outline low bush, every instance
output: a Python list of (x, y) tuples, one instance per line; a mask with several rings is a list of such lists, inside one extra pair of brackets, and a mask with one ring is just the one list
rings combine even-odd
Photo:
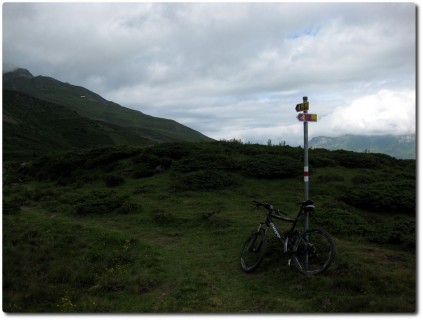
[(132, 177), (136, 179), (137, 179), (154, 176), (153, 175), (155, 174), (155, 169), (150, 166), (144, 163), (139, 163), (133, 168), (132, 173)]
[(131, 214), (140, 209), (140, 205), (136, 203), (129, 202), (125, 202), (124, 204), (117, 209), (116, 208), (116, 213), (121, 214)]
[(341, 166), (349, 168), (368, 168), (370, 169), (379, 168), (386, 165), (390, 165), (395, 162), (395, 159), (387, 155), (381, 154), (357, 153), (349, 151), (341, 150), (337, 150), (332, 152), (332, 159), (338, 162)]
[(109, 187), (115, 187), (121, 185), (125, 182), (125, 179), (119, 176), (113, 175), (109, 175), (103, 178), (104, 181), (106, 186)]
[(236, 178), (232, 175), (226, 172), (218, 171), (204, 170), (206, 171), (200, 171), (184, 175), (179, 180), (178, 188), (186, 190), (199, 191), (206, 191), (223, 189), (232, 186), (236, 185), (238, 182)]
[(132, 158), (132, 160), (135, 165), (139, 165), (142, 164), (147, 165), (151, 168), (154, 168), (158, 166), (163, 166), (164, 168), (168, 168), (171, 166), (172, 162), (171, 158), (158, 156), (148, 151), (146, 151)]
[(84, 167), (88, 169), (106, 165), (107, 166), (116, 161), (130, 158), (139, 153), (140, 153), (141, 149), (136, 148), (122, 147), (109, 147), (105, 148), (95, 149), (91, 150), (82, 156), (84, 160)]
[(355, 176), (351, 179), (352, 184), (353, 183), (359, 185), (368, 184), (373, 183), (378, 181), (378, 179), (373, 175), (360, 174)]
[(238, 167), (238, 163), (231, 157), (225, 155), (219, 154), (197, 154), (197, 155), (189, 157), (185, 159), (178, 162), (175, 166), (175, 170), (181, 172), (186, 173), (198, 171), (203, 170), (236, 170)]
[(323, 228), (332, 234), (337, 235), (345, 235), (362, 236), (366, 236), (371, 229), (371, 227), (365, 218), (356, 213), (351, 212), (347, 209), (337, 208), (338, 209), (326, 210), (319, 210), (314, 213), (311, 218), (317, 225)]
[(185, 142), (186, 143), (180, 142), (182, 143), (163, 143), (147, 148), (145, 152), (149, 154), (154, 155), (160, 158), (168, 158), (174, 160), (178, 160), (186, 156), (191, 153), (192, 144)]
[(329, 175), (320, 175), (316, 177), (316, 182), (319, 183), (340, 182), (344, 182), (345, 180), (344, 176), (343, 176), (340, 174), (331, 174)]
[(164, 225), (171, 224), (175, 221), (175, 217), (170, 213), (168, 213), (160, 209), (156, 209), (153, 213), (153, 221), (157, 223), (157, 224)]
[(73, 208), (72, 213), (76, 215), (106, 214), (114, 212), (121, 213), (128, 213), (129, 209), (121, 209), (129, 205), (126, 201), (125, 197), (119, 196), (114, 192), (109, 192), (95, 191), (89, 194), (77, 197), (71, 201), (73, 204)]
[(2, 211), (3, 215), (12, 215), (19, 214), (21, 210), (21, 207), (17, 201), (11, 200), (7, 201), (3, 200), (3, 202)]
[(88, 170), (98, 167), (103, 167), (104, 171), (109, 172), (113, 170), (115, 166), (114, 162), (132, 157), (140, 152), (141, 149), (125, 147), (112, 147), (108, 148), (93, 149), (86, 151), (71, 151), (63, 153), (53, 154), (36, 159), (32, 164), (28, 166), (27, 174), (32, 177), (42, 180), (49, 180), (54, 181), (59, 180), (62, 185), (74, 182), (77, 180), (83, 179), (82, 177), (87, 174)]
[(365, 185), (361, 185), (350, 189), (342, 196), (342, 200), (356, 207), (370, 211), (375, 211), (380, 212), (384, 211), (389, 212), (402, 212), (414, 215), (416, 208), (416, 202), (415, 195), (416, 191), (415, 186), (415, 181), (409, 180), (403, 180), (401, 181), (392, 181), (378, 182)]
[(332, 160), (331, 151), (324, 149), (318, 148), (316, 149), (310, 149), (309, 152), (309, 164), (316, 168), (329, 167), (333, 167), (338, 165), (337, 161), (333, 159)]
[(71, 177), (74, 172), (83, 165), (85, 160), (74, 153), (68, 152), (70, 153), (49, 156), (43, 157), (38, 159), (30, 166), (28, 171), (30, 175), (41, 180), (49, 180), (54, 181), (60, 178), (67, 178)]
[(373, 230), (366, 237), (371, 241), (383, 244), (389, 244), (400, 245), (408, 249), (414, 249), (416, 245), (416, 225), (415, 220), (405, 216), (393, 216), (391, 217), (386, 217), (373, 226)]
[(288, 157), (280, 156), (260, 155), (256, 155), (249, 158), (241, 163), (241, 172), (246, 175), (257, 178), (285, 178), (296, 177), (302, 173), (303, 166), (301, 162), (292, 158)]
[(230, 220), (225, 217), (223, 217), (219, 214), (221, 210), (214, 210), (212, 211), (206, 212), (200, 215), (198, 221), (199, 219), (199, 223), (203, 223), (208, 226), (206, 227), (219, 228), (224, 228), (229, 226), (232, 224)]

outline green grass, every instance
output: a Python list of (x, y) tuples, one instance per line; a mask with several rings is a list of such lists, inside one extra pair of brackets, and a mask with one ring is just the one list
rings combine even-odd
[[(288, 257), (283, 255), (274, 237), (269, 240), (269, 250), (263, 262), (255, 272), (246, 275), (241, 269), (239, 259), (240, 249), (249, 232), (263, 220), (264, 212), (250, 205), (252, 199), (268, 201), (295, 215), (297, 208), (295, 203), (303, 199), (302, 176), (273, 179), (255, 178), (243, 170), (242, 164), (257, 150), (262, 153), (280, 153), (294, 160), (297, 148), (287, 148), (231, 145), (224, 143), (162, 145), (148, 149), (149, 157), (143, 156), (144, 149), (134, 150), (110, 149), (64, 157), (72, 170), (62, 177), (59, 171), (51, 171), (49, 175), (41, 174), (44, 169), (39, 162), (33, 172), (31, 166), (27, 172), (19, 175), (11, 164), (6, 167), (2, 203), (13, 209), (3, 211), (3, 312), (48, 312), (249, 313), (373, 313), (412, 313), (416, 311), (415, 219), (411, 212), (372, 212), (343, 201), (345, 192), (356, 186), (356, 176), (368, 175), (367, 168), (341, 167), (328, 153), (329, 166), (314, 167), (311, 178), (311, 193), (317, 208), (310, 225), (326, 228), (333, 236), (337, 253), (334, 262), (325, 274), (318, 276), (304, 276), (288, 265)], [(196, 182), (205, 176), (194, 174), (203, 172), (208, 152), (215, 156), (209, 169), (217, 173), (209, 183), (213, 187), (220, 181), (225, 182), (224, 173), (228, 172), (234, 184), (222, 184), (215, 188), (205, 188), (195, 183), (177, 187), (190, 176)], [(151, 169), (158, 162), (168, 164), (167, 170), (134, 179), (133, 170), (142, 164)], [(390, 176), (412, 177), (413, 168), (398, 165), (390, 171)], [(120, 177), (118, 185), (106, 181), (107, 176)], [(189, 158), (192, 165), (181, 170), (180, 163), (188, 163)], [(43, 159), (47, 167), (53, 159)]]

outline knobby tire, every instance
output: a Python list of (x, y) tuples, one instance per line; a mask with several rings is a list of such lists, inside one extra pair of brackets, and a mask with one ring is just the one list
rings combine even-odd
[(241, 266), (243, 270), (248, 273), (254, 271), (259, 265), (263, 259), (267, 246), (267, 240), (265, 232), (262, 230), (254, 231), (248, 238), (245, 242), (242, 249), (241, 254)]

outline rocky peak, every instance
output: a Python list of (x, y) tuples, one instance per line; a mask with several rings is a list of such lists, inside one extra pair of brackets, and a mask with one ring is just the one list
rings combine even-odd
[(5, 75), (16, 77), (31, 78), (34, 76), (26, 69), (22, 68), (18, 68), (13, 71), (5, 73), (4, 75)]

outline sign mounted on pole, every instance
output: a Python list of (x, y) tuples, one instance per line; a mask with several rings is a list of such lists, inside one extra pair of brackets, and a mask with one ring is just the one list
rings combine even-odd
[(305, 111), (309, 110), (309, 102), (302, 102), (304, 103), (297, 104), (295, 108), (296, 112)]
[[(304, 201), (309, 200), (309, 180), (310, 176), (308, 160), (308, 122), (317, 122), (317, 114), (309, 114), (308, 112), (309, 108), (309, 104), (308, 97), (303, 97), (303, 103), (296, 104), (295, 110), (298, 112), (303, 111), (297, 115), (297, 119), (303, 123), (304, 129)], [(309, 227), (309, 213), (306, 213), (304, 221), (304, 228), (306, 231)], [(306, 253), (305, 260), (306, 265), (308, 265), (308, 256)]]
[(305, 122), (316, 122), (317, 120), (317, 114), (315, 114), (301, 113), (297, 115), (297, 119), (300, 121)]

